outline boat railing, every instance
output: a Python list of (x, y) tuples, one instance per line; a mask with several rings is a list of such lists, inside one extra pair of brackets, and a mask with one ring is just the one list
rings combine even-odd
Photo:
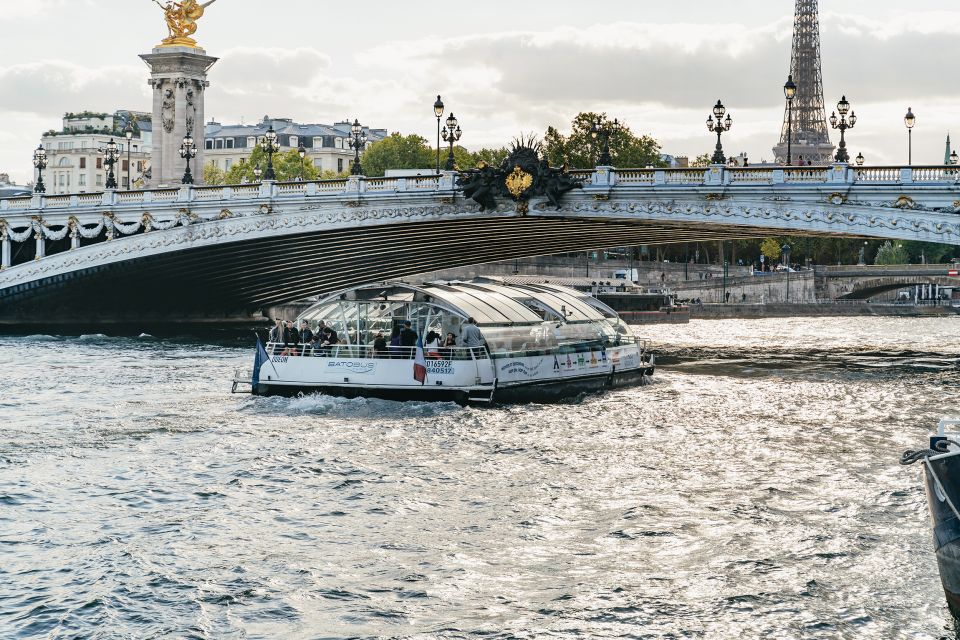
[[(265, 347), (269, 356), (316, 357), (348, 359), (404, 359), (413, 360), (416, 355), (416, 347), (388, 347), (386, 351), (375, 351), (373, 345), (331, 345), (326, 347), (315, 345), (304, 345), (288, 346), (282, 343), (269, 342)], [(480, 360), (489, 358), (486, 347), (456, 347), (424, 348), (424, 357), (428, 360)]]

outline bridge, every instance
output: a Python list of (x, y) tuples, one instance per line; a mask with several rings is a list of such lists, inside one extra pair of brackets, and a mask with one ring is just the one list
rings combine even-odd
[(343, 180), (178, 188), (0, 199), (0, 323), (10, 325), (123, 322), (212, 322), (248, 319), (264, 307), (370, 281), (489, 261), (629, 245), (722, 240), (785, 234), (901, 239), (960, 245), (960, 184), (956, 167), (859, 167), (839, 164), (814, 167), (623, 169), (608, 167), (572, 172), (584, 186), (565, 195), (558, 209), (535, 197), (525, 209), (508, 199), (499, 200), (494, 210), (483, 211), (459, 191), (456, 172), (405, 178), (352, 177)]

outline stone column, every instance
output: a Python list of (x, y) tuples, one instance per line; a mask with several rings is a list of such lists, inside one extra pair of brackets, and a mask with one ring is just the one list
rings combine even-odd
[(5, 231), (0, 237), (0, 269), (10, 268), (11, 264), (11, 240)]
[(151, 187), (164, 186), (180, 186), (186, 163), (180, 156), (179, 150), (186, 132), (190, 131), (198, 151), (191, 168), (196, 184), (202, 184), (204, 156), (204, 100), (205, 90), (209, 85), (206, 74), (218, 59), (207, 55), (200, 47), (176, 46), (161, 46), (153, 49), (152, 53), (140, 56), (152, 70), (149, 83), (153, 90), (153, 142), (151, 158)]

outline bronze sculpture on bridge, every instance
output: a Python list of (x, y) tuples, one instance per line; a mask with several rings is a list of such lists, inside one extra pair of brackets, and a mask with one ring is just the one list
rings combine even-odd
[(217, 0), (209, 0), (202, 4), (195, 0), (185, 0), (178, 2), (171, 0), (167, 1), (165, 5), (158, 0), (152, 0), (163, 10), (166, 23), (170, 35), (163, 40), (161, 46), (183, 46), (197, 48), (197, 41), (191, 37), (197, 30), (197, 22), (204, 14), (205, 9)]

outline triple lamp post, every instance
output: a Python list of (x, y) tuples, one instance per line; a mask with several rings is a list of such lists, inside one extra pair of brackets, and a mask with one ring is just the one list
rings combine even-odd
[(354, 149), (355, 153), (351, 175), (363, 175), (360, 157), (360, 151), (365, 148), (367, 141), (367, 136), (357, 118), (351, 126), (351, 134), (349, 140), (348, 146)]
[[(840, 131), (841, 137), (835, 159), (837, 163), (849, 163), (850, 158), (846, 148), (845, 135), (846, 130), (854, 128), (857, 118), (854, 111), (850, 111), (850, 104), (844, 95), (837, 105), (837, 110), (831, 114), (829, 120), (831, 127)], [(837, 113), (841, 114), (838, 120)], [(849, 111), (849, 118), (846, 117)]]
[(442, 136), (443, 140), (449, 143), (449, 152), (445, 167), (445, 171), (454, 171), (456, 167), (454, 156), (454, 145), (456, 141), (459, 141), (462, 135), (462, 131), (454, 114), (451, 112), (445, 122), (445, 127), (442, 132)]
[(196, 157), (198, 151), (191, 134), (187, 133), (184, 137), (179, 150), (180, 155), (186, 162), (185, 172), (182, 179), (182, 184), (194, 184), (194, 179), (191, 170), (191, 160)]
[(598, 166), (612, 166), (612, 159), (610, 151), (610, 138), (612, 134), (620, 129), (620, 122), (615, 118), (613, 122), (601, 127), (599, 121), (595, 121), (590, 130), (590, 135), (595, 145), (598, 138), (602, 137), (603, 141), (603, 146), (597, 161)]
[[(728, 113), (725, 120), (722, 119), (727, 110), (718, 98), (717, 104), (713, 108), (713, 114), (708, 117), (706, 124), (707, 124), (708, 131), (717, 133), (717, 142), (715, 150), (711, 160), (712, 164), (725, 164), (726, 160), (723, 151), (721, 140), (722, 133), (729, 131), (732, 126), (732, 118)], [(716, 122), (713, 121), (716, 116)]]
[(47, 166), (47, 156), (46, 151), (42, 144), (40, 144), (33, 154), (33, 164), (38, 172), (38, 176), (34, 191), (36, 193), (45, 193), (46, 189), (43, 180), (43, 171)]

